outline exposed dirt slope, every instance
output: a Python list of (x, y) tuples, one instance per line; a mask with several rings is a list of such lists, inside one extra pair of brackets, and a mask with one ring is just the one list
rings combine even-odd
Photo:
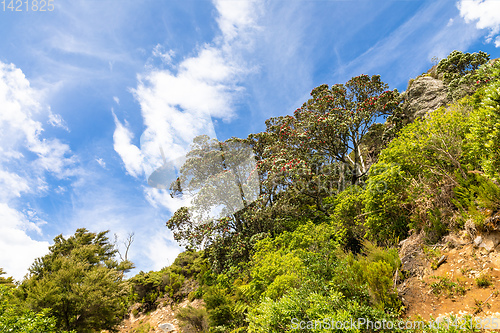
[(119, 332), (122, 333), (128, 332), (135, 333), (143, 333), (147, 332), (152, 333), (162, 333), (167, 332), (159, 327), (162, 324), (170, 324), (173, 329), (169, 332), (174, 333), (180, 333), (179, 321), (174, 317), (179, 309), (187, 306), (191, 306), (195, 308), (203, 307), (204, 305), (203, 301), (198, 299), (190, 303), (186, 298), (182, 303), (174, 305), (172, 304), (160, 304), (156, 310), (147, 314), (140, 314), (136, 317), (131, 313), (129, 318), (125, 320), (119, 327)]
[[(399, 294), (402, 298), (406, 308), (405, 316), (412, 319), (423, 318), (427, 320), (451, 314), (458, 315), (468, 314), (481, 317), (493, 317), (500, 318), (500, 253), (496, 234), (483, 235), (482, 241), (478, 237), (474, 243), (465, 237), (453, 236), (444, 239), (446, 243), (427, 247), (422, 244), (422, 237), (414, 235), (403, 243), (399, 253), (403, 264), (403, 274), (411, 275), (405, 279), (401, 278), (398, 287)], [(439, 261), (443, 256), (447, 259), (436, 268)]]

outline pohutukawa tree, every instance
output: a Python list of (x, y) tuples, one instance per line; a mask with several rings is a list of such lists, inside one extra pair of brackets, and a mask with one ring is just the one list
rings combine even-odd
[[(370, 76), (362, 75), (353, 78), (345, 84), (336, 84), (330, 87), (324, 84), (312, 90), (310, 99), (291, 116), (273, 118), (267, 121), (267, 134), (275, 138), (273, 144), (269, 145), (264, 154), (268, 178), (277, 183), (293, 185), (302, 193), (316, 199), (319, 205), (322, 198), (336, 190), (343, 190), (346, 173), (348, 176), (347, 183), (354, 185), (367, 173), (368, 167), (361, 152), (361, 147), (370, 128), (380, 117), (386, 117), (399, 112), (400, 96), (397, 90), (387, 90), (388, 85), (381, 81), (379, 75)], [(321, 210), (321, 204), (317, 207)]]

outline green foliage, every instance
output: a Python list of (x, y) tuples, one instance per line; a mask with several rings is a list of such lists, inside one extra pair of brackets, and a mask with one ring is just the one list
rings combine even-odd
[(330, 216), (331, 223), (339, 230), (339, 237), (345, 249), (357, 253), (361, 250), (362, 240), (365, 234), (364, 227), (361, 218), (363, 211), (363, 189), (359, 186), (350, 186), (336, 196), (332, 196), (325, 199), (325, 203), (329, 206)]
[(163, 277), (166, 271), (162, 270), (158, 272), (153, 271), (146, 273), (141, 271), (129, 280), (129, 284), (131, 285), (132, 299), (133, 301), (142, 303), (146, 311), (153, 308), (156, 301), (159, 297), (163, 296), (165, 285), (163, 281)]
[[(436, 241), (453, 226), (452, 217), (455, 213), (455, 207), (452, 202), (453, 198), (453, 187), (457, 185), (457, 174), (464, 176), (467, 170), (463, 164), (464, 154), (464, 144), (469, 127), (469, 117), (470, 109), (465, 99), (447, 109), (441, 108), (405, 127), (381, 154), (378, 163), (373, 166), (367, 183), (365, 211), (368, 235), (383, 241), (394, 240), (405, 235), (408, 228), (426, 231), (428, 241)], [(382, 227), (382, 238), (375, 231), (370, 234), (370, 230), (378, 230)]]
[(137, 328), (132, 331), (132, 333), (147, 333), (151, 331), (151, 326), (149, 322), (145, 323), (141, 323)]
[[(25, 333), (62, 333), (67, 332), (56, 328), (56, 319), (50, 315), (50, 309), (42, 309), (37, 313), (23, 306), (13, 295), (13, 288), (4, 284), (0, 286), (0, 332)], [(72, 331), (67, 333), (76, 333)]]
[(453, 190), (456, 198), (452, 200), (453, 203), (460, 211), (464, 220), (471, 219), (473, 220), (477, 228), (482, 229), (486, 227), (485, 222), (491, 213), (500, 209), (500, 186), (499, 186), (489, 179), (482, 175), (477, 173), (469, 173), (466, 178), (460, 175), (457, 175), (458, 184)]
[(259, 306), (249, 309), (250, 332), (280, 332), (290, 328), (292, 317), (301, 320), (322, 320), (326, 318), (341, 318), (348, 320), (352, 317), (364, 316), (376, 318), (385, 318), (385, 312), (397, 313), (402, 306), (392, 285), (392, 276), (401, 265), (396, 250), (384, 250), (369, 243), (365, 244), (361, 255), (357, 257), (340, 251), (341, 244), (335, 240), (337, 233), (335, 227), (324, 225), (307, 225), (304, 229), (298, 228), (295, 232), (282, 234), (274, 240), (266, 239), (257, 244), (257, 251), (254, 257), (254, 265), (251, 271), (252, 278), (247, 289)]
[(394, 289), (392, 278), (392, 269), (390, 264), (384, 261), (376, 261), (371, 263), (366, 267), (367, 281), (369, 288), (373, 292), (376, 303), (381, 309), (388, 308), (396, 308), (402, 305), (397, 296), (397, 293)]
[(188, 333), (205, 332), (208, 327), (208, 320), (207, 311), (203, 308), (195, 308), (191, 306), (186, 306), (188, 307), (181, 308), (176, 315), (176, 319), (180, 320), (180, 324), (183, 333)]
[[(500, 80), (490, 84), (476, 95), (477, 99), (475, 102), (475, 109), (471, 116), (471, 123), (470, 132), (467, 136), (467, 143), (466, 148), (470, 164), (481, 169), (489, 178), (500, 180)], [(496, 61), (500, 66), (500, 62)]]
[(226, 288), (222, 288), (219, 286), (215, 286), (208, 289), (203, 298), (206, 304), (209, 315), (210, 326), (226, 326), (231, 327), (236, 317), (234, 302), (228, 293)]
[(366, 232), (368, 239), (387, 245), (395, 243), (407, 234), (409, 221), (407, 212), (404, 205), (407, 200), (405, 192), (407, 181), (404, 173), (399, 165), (393, 164), (387, 164), (381, 161), (372, 167), (370, 175), (364, 195), (364, 208), (366, 216), (365, 222)]
[(400, 166), (402, 171), (408, 176), (415, 178), (422, 176), (428, 178), (447, 178), (453, 176), (455, 169), (462, 167), (460, 161), (463, 151), (463, 142), (468, 131), (468, 107), (462, 103), (459, 103), (449, 109), (441, 108), (433, 112), (427, 117), (417, 120), (403, 129), (398, 137), (381, 153), (380, 160), (384, 163), (394, 163)]
[(4, 285), (8, 286), (13, 287), (15, 286), (13, 277), (8, 277), (6, 278), (1, 276), (6, 274), (6, 273), (1, 267), (0, 269), (0, 286)]
[(202, 288), (197, 288), (196, 290), (189, 293), (188, 296), (188, 300), (191, 302), (195, 300), (196, 299), (201, 299), (203, 296), (203, 292)]
[[(279, 300), (264, 299), (259, 306), (249, 313), (249, 323), (248, 332), (285, 332), (289, 331), (304, 332), (326, 332), (324, 331), (360, 332), (356, 328), (337, 330), (331, 326), (331, 322), (349, 322), (354, 318), (366, 318), (371, 321), (396, 319), (384, 312), (372, 307), (360, 304), (352, 301), (335, 291), (325, 294), (315, 293), (305, 294), (298, 291), (294, 290)], [(308, 323), (302, 330), (299, 325), (301, 321)], [(319, 323), (324, 324), (320, 327)]]
[(455, 50), (445, 59), (440, 61), (437, 68), (437, 73), (443, 75), (444, 82), (448, 85), (449, 97), (453, 100), (457, 100), (467, 95), (471, 95), (483, 80), (488, 80), (477, 71), (481, 65), (487, 63), (490, 57), (487, 53), (481, 51), (477, 53), (464, 53)]
[(60, 235), (54, 239), (55, 244), (49, 248), (51, 252), (38, 260), (31, 266), (29, 277), (20, 285), (20, 290), (25, 297), (26, 303), (35, 310), (41, 311), (45, 308), (52, 308), (51, 312), (56, 319), (58, 330), (76, 330), (80, 332), (90, 332), (94, 330), (111, 329), (121, 321), (126, 309), (126, 284), (123, 280), (123, 271), (131, 266), (130, 261), (122, 265), (113, 259), (116, 251), (106, 236), (107, 232), (95, 233), (89, 232), (85, 229), (78, 229), (75, 235), (66, 239)]
[(206, 260), (201, 253), (188, 250), (179, 254), (172, 265), (159, 271), (140, 272), (128, 280), (130, 287), (130, 293), (129, 297), (131, 302), (140, 302), (144, 311), (150, 310), (156, 307), (157, 303), (157, 299), (166, 295), (176, 301), (181, 300), (185, 295), (184, 291), (181, 291), (185, 281), (188, 279), (198, 279), (203, 282), (202, 276), (206, 273), (207, 267)]
[(492, 278), (490, 275), (486, 274), (482, 274), (477, 278), (475, 279), (477, 286), (481, 288), (486, 288), (492, 285), (493, 283)]
[(168, 296), (172, 297), (179, 291), (182, 286), (184, 282), (184, 276), (179, 274), (173, 273), (173, 272), (165, 276), (165, 282), (166, 284), (164, 289)]

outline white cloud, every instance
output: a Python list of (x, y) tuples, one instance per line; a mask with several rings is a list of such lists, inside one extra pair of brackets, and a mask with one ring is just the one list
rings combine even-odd
[(232, 42), (235, 38), (245, 39), (247, 33), (257, 28), (257, 22), (261, 1), (256, 0), (246, 1), (216, 0), (214, 2), (219, 14), (217, 21), (220, 28), (223, 34), (223, 38), (228, 42)]
[(114, 147), (115, 151), (118, 153), (124, 162), (127, 171), (131, 176), (136, 177), (140, 176), (142, 173), (142, 156), (141, 152), (138, 147), (130, 143), (133, 138), (133, 133), (118, 120), (116, 116), (113, 111), (113, 115), (116, 127), (114, 134), (113, 133)]
[(118, 97), (116, 96), (114, 96), (113, 99), (118, 106), (120, 103), (120, 101)]
[[(212, 117), (220, 118), (227, 122), (235, 117), (234, 103), (243, 89), (237, 84), (243, 76), (251, 71), (238, 54), (240, 49), (249, 47), (252, 34), (258, 28), (257, 21), (260, 1), (249, 1), (239, 2), (220, 0), (214, 2), (218, 12), (217, 21), (222, 34), (214, 39), (212, 43), (201, 46), (196, 55), (185, 59), (174, 67), (175, 71), (153, 68), (147, 73), (139, 76), (139, 82), (137, 88), (133, 90), (136, 100), (140, 103), (143, 120), (146, 128), (140, 139), (140, 148), (132, 143), (132, 132), (115, 118), (116, 128), (114, 137), (115, 149), (121, 157), (129, 174), (135, 177), (144, 175), (148, 176), (157, 168), (163, 164), (160, 148), (164, 151), (168, 161), (176, 160), (185, 155), (194, 137), (203, 134), (215, 137), (215, 132), (212, 121)], [(154, 195), (148, 189), (145, 193), (147, 198), (171, 209), (177, 204), (167, 203), (169, 199), (159, 192)], [(170, 51), (166, 52), (160, 44), (153, 49), (153, 56), (162, 57), (164, 61), (170, 63), (174, 54)]]
[(175, 56), (175, 52), (172, 50), (165, 51), (164, 47), (160, 44), (157, 44), (153, 50), (152, 55), (161, 59), (163, 63), (167, 64), (171, 63), (174, 56)]
[(52, 113), (49, 107), (49, 116), (48, 123), (53, 126), (61, 128), (69, 132), (69, 128), (68, 128), (66, 123), (62, 117), (60, 115)]
[(44, 242), (36, 241), (30, 238), (26, 233), (26, 231), (37, 229), (36, 225), (29, 221), (25, 215), (10, 207), (5, 203), (0, 203), (0, 219), (2, 222), (0, 225), (0, 263), (9, 276), (13, 276), (17, 280), (21, 280), (23, 276), (27, 273), (27, 270), (35, 258), (42, 256), (48, 252), (49, 242)]
[(44, 138), (43, 133), (42, 119), (46, 119), (49, 124), (60, 127), (66, 126), (61, 117), (52, 113), (49, 107), (39, 102), (42, 97), (40, 92), (32, 88), (21, 70), (10, 64), (0, 63), (0, 104), (2, 108), (0, 116), (0, 263), (9, 275), (13, 275), (16, 279), (20, 279), (27, 273), (27, 269), (36, 257), (40, 257), (48, 251), (48, 242), (34, 240), (27, 234), (33, 231), (42, 236), (40, 225), (46, 223), (37, 217), (37, 212), (31, 209), (26, 209), (21, 213), (22, 207), (19, 203), (24, 195), (36, 195), (47, 192), (50, 188), (45, 180), (45, 174), (49, 173), (58, 178), (64, 178), (73, 175), (75, 171), (70, 168), (76, 161), (68, 146), (56, 139)]
[[(500, 30), (500, 1), (496, 0), (460, 0), (457, 5), (460, 11), (460, 13), (467, 23), (475, 21), (476, 28), (481, 29), (488, 29), (490, 32), (487, 38), (487, 42), (491, 42), (495, 36), (499, 34)], [(500, 36), (497, 36), (495, 40), (495, 46), (500, 48)]]
[(113, 241), (113, 234), (118, 234), (118, 245), (131, 233), (135, 234), (134, 241), (130, 249), (128, 258), (135, 263), (138, 268), (130, 273), (131, 276), (141, 270), (145, 270), (161, 268), (173, 262), (177, 254), (182, 250), (174, 240), (172, 234), (165, 226), (166, 217), (162, 214), (160, 209), (152, 209), (148, 202), (141, 197), (134, 187), (124, 183), (122, 179), (118, 179), (98, 171), (90, 172), (85, 177), (85, 181), (74, 186), (71, 198), (71, 207), (67, 211), (59, 212), (60, 219), (64, 219), (64, 229), (59, 231), (71, 236), (77, 228), (83, 227), (93, 232), (105, 230), (112, 230), (107, 236)]
[(96, 158), (95, 160), (102, 168), (106, 168), (106, 164), (104, 160), (101, 158)]
[(11, 199), (13, 197), (20, 197), (22, 192), (30, 192), (30, 187), (27, 180), (21, 177), (15, 173), (0, 169), (0, 187), (3, 191), (0, 195), (0, 199), (7, 200)]
[(180, 247), (172, 246), (173, 241), (172, 237), (165, 233), (165, 230), (158, 230), (147, 242), (147, 249), (146, 253), (148, 258), (152, 260), (153, 264), (153, 270), (159, 270), (164, 267), (171, 265), (181, 251), (182, 250)]

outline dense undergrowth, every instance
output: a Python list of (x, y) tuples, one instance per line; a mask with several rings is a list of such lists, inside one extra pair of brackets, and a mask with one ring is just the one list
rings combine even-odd
[[(229, 171), (232, 162), (224, 147), (250, 146), (257, 162), (256, 168), (248, 171), (248, 179), (256, 174), (259, 192), (254, 201), (244, 197), (246, 183), (240, 182), (243, 209), (230, 211), (222, 217), (198, 222), (185, 208), (179, 209), (166, 224), (187, 248), (171, 266), (156, 272), (140, 273), (127, 281), (127, 295), (122, 304), (135, 305), (133, 313), (147, 312), (164, 303), (175, 304), (185, 299), (203, 299), (206, 308), (185, 307), (177, 315), (185, 332), (328, 332), (338, 330), (325, 324), (361, 318), (373, 321), (396, 322), (406, 311), (396, 292), (395, 275), (404, 278), (396, 247), (410, 232), (424, 233), (426, 242), (433, 244), (450, 231), (465, 230), (470, 234), (497, 228), (500, 217), (500, 62), (490, 62), (486, 54), (466, 54), (456, 51), (440, 62), (434, 74), (448, 86), (450, 104), (410, 123), (403, 111), (401, 97), (396, 90), (390, 91), (378, 76), (359, 76), (342, 85), (321, 86), (313, 90), (311, 99), (292, 115), (268, 120), (266, 131), (241, 139), (233, 138), (223, 143), (204, 137), (197, 138), (183, 172), (189, 176), (188, 186), (198, 190), (200, 206), (221, 205), (203, 185), (207, 181), (196, 172), (198, 165), (213, 165), (214, 170)], [(50, 306), (49, 301), (40, 306), (30, 302), (29, 289), (19, 298), (21, 310), (6, 303), (11, 286), (1, 289), (0, 326), (15, 313), (21, 319)], [(48, 330), (61, 321), (52, 318), (49, 310), (40, 313)], [(183, 191), (177, 182), (170, 187), (174, 196)], [(426, 332), (453, 332), (453, 330), (427, 329)], [(379, 117), (387, 117), (384, 124), (377, 124)], [(326, 325), (308, 326), (299, 323), (319, 323)], [(371, 330), (351, 328), (352, 332)], [(216, 166), (215, 160), (225, 162)], [(470, 326), (468, 332), (478, 331)]]

